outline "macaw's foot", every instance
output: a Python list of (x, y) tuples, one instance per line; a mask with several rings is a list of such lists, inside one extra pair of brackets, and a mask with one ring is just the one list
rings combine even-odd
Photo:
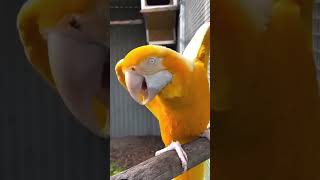
[(187, 169), (187, 155), (183, 149), (182, 149), (181, 145), (178, 141), (174, 142), (174, 140), (170, 145), (160, 150), (155, 153), (155, 156), (157, 156), (163, 153), (171, 150), (175, 150), (177, 153), (181, 161), (182, 165), (182, 166), (185, 172)]
[(207, 128), (200, 136), (200, 137), (204, 137), (208, 139), (210, 142), (210, 124), (208, 124)]

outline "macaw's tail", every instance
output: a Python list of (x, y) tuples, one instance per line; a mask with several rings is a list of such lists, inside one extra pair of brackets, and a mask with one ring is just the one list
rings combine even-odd
[(180, 175), (173, 179), (176, 180), (203, 180), (204, 178), (205, 166), (205, 162), (202, 163), (192, 168), (186, 172)]

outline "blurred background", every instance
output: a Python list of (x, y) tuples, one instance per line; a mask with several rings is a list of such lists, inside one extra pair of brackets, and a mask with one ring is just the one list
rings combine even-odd
[(76, 120), (66, 108), (61, 99), (35, 71), (28, 62), (23, 51), (23, 48), (19, 40), (16, 24), (17, 13), (25, 0), (13, 0), (9, 1), (3, 1), (0, 10), (1, 33), (0, 65), (1, 69), (0, 74), (0, 151), (0, 180), (81, 180), (104, 179), (108, 176), (109, 158), (109, 144), (93, 135)]
[[(317, 77), (319, 84), (319, 88), (320, 86), (320, 0), (315, 0), (314, 8), (313, 13), (313, 43), (315, 59), (315, 63), (317, 70)], [(319, 90), (320, 91), (320, 87)], [(319, 93), (320, 96), (320, 92)]]

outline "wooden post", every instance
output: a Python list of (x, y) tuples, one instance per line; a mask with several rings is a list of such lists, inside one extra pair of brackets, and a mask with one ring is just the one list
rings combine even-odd
[[(121, 180), (125, 179), (132, 180), (138, 179), (145, 180), (156, 180), (171, 179), (179, 175), (184, 171), (182, 167), (181, 162), (175, 151), (169, 151), (167, 152), (155, 157), (153, 157), (137, 165), (118, 174), (111, 177), (111, 180)], [(182, 146), (187, 154), (188, 158), (188, 169), (189, 169), (210, 158), (210, 141), (204, 138), (199, 138), (191, 142)]]

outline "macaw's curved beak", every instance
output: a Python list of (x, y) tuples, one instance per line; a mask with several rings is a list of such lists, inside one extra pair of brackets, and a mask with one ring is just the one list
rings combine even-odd
[(146, 105), (148, 103), (172, 80), (172, 75), (169, 71), (165, 70), (160, 71), (156, 73), (149, 75), (144, 75), (132, 70), (129, 70), (125, 72), (125, 80), (126, 86), (132, 98), (138, 103), (142, 105)]
[(105, 89), (106, 83), (105, 77), (108, 70), (106, 64), (109, 58), (107, 47), (98, 43), (80, 40), (61, 32), (54, 31), (48, 33), (47, 40), (49, 60), (51, 70), (57, 89), (65, 104), (77, 119), (81, 121), (81, 123), (94, 133), (100, 136), (106, 136), (101, 133), (102, 126), (101, 128), (98, 122), (99, 121), (94, 109), (93, 102), (95, 98), (106, 98), (100, 102), (107, 103), (107, 93)]

